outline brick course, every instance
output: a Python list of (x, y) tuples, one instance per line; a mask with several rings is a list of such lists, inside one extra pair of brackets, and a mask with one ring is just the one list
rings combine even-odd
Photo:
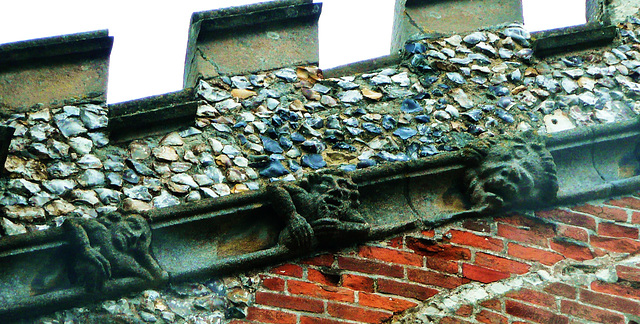
[[(566, 266), (607, 255), (634, 254), (640, 252), (639, 225), (634, 222), (634, 215), (640, 215), (640, 199), (632, 196), (608, 201), (604, 204), (592, 203), (574, 207), (536, 212), (538, 219), (515, 214), (490, 219), (464, 220), (441, 232), (431, 230), (409, 233), (383, 241), (364, 244), (354, 249), (323, 254), (306, 259), (273, 267), (260, 275), (262, 283), (255, 296), (255, 305), (249, 307), (247, 318), (236, 323), (352, 324), (359, 323), (382, 323), (436, 298), (446, 298), (448, 291), (470, 284), (494, 283), (542, 269), (548, 271), (559, 262)], [(581, 323), (587, 321), (603, 323), (632, 323), (640, 312), (640, 263), (627, 263), (608, 266), (617, 272), (617, 282), (590, 281), (586, 283), (558, 280), (539, 285), (510, 290), (503, 294), (476, 303), (462, 304), (439, 319), (439, 323)]]

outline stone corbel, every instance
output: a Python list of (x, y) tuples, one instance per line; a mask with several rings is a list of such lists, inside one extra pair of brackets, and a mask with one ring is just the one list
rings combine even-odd
[(312, 248), (319, 248), (361, 241), (367, 238), (371, 227), (358, 211), (360, 203), (358, 187), (346, 172), (335, 170), (329, 170), (308, 174), (299, 184), (268, 185), (267, 190), (267, 196), (280, 218), (284, 219), (287, 225), (280, 235), (279, 243), (293, 250), (306, 250)]
[(511, 136), (479, 140), (467, 146), (464, 150), (469, 156), (470, 165), (465, 173), (465, 179), (470, 200), (474, 204), (474, 208), (479, 210), (483, 213), (490, 213), (514, 207), (520, 208), (543, 203), (549, 204), (555, 201), (558, 190), (558, 184), (556, 167), (550, 152), (546, 148), (544, 141), (534, 134), (529, 132)]
[(151, 236), (151, 230), (145, 219), (138, 215), (130, 215), (124, 218), (120, 213), (114, 212), (96, 219), (74, 218), (67, 219), (63, 225), (66, 232), (72, 258), (68, 272), (72, 283), (83, 287), (89, 292), (100, 292), (110, 280), (120, 278), (137, 278), (151, 282), (168, 280), (167, 272), (162, 270), (150, 252)]

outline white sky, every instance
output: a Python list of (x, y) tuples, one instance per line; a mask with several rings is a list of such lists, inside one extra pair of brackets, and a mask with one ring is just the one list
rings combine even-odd
[[(174, 91), (181, 90), (189, 22), (192, 12), (259, 2), (248, 0), (188, 0), (163, 2), (146, 0), (116, 0), (106, 1), (84, 0), (14, 0), (0, 2), (0, 44), (36, 38), (103, 29), (109, 29), (109, 34), (115, 38), (110, 65), (108, 101), (114, 103)], [(313, 0), (324, 4), (319, 24), (320, 52), (320, 63), (322, 69), (389, 54), (395, 0)], [(529, 30), (534, 31), (584, 23), (585, 0), (523, 0), (525, 24)]]

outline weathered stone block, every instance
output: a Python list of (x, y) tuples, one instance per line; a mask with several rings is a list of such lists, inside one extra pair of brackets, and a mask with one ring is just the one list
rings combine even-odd
[(437, 1), (415, 0), (396, 0), (391, 49), (391, 53), (395, 53), (403, 47), (406, 41), (417, 35), (436, 32), (442, 33), (471, 31), (476, 29), (514, 22), (523, 22), (522, 0), (485, 0), (481, 1), (465, 0), (441, 0)]
[(47, 106), (60, 106), (68, 103), (87, 102), (105, 102), (106, 98), (109, 57), (113, 43), (113, 37), (109, 36), (107, 30), (96, 31), (38, 39), (8, 44), (0, 46), (0, 114), (10, 114), (16, 112), (22, 112), (37, 104), (43, 104)]
[(310, 0), (291, 0), (289, 1), (274, 1), (266, 3), (202, 12), (197, 12), (192, 15), (184, 74), (184, 87), (194, 87), (199, 78), (207, 79), (220, 75), (230, 75), (269, 70), (287, 66), (317, 64), (319, 55), (318, 38), (318, 20), (322, 6), (319, 2), (315, 4)]

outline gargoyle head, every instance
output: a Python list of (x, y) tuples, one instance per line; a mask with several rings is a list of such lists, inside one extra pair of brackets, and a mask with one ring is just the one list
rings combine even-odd
[(329, 170), (310, 174), (301, 182), (300, 186), (310, 193), (314, 193), (320, 195), (329, 205), (338, 206), (343, 206), (349, 208), (357, 208), (359, 205), (359, 194), (358, 187), (344, 171), (334, 170)]
[(510, 136), (481, 140), (470, 145), (467, 150), (473, 157), (473, 164), (467, 171), (465, 176), (472, 202), (477, 206), (494, 210), (513, 205), (533, 203), (547, 203), (555, 198), (558, 190), (555, 164), (551, 155), (541, 140), (532, 133), (524, 133), (517, 136)]

